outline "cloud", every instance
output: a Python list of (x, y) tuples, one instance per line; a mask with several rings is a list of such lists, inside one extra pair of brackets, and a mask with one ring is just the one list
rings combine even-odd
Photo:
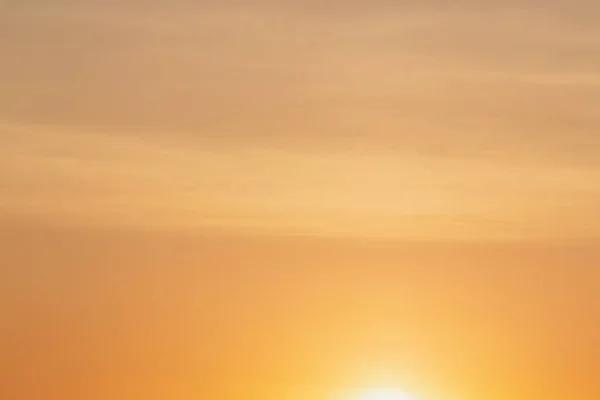
[(494, 163), (487, 160), (368, 153), (358, 150), (352, 153), (309, 153), (302, 151), (233, 147), (221, 148), (210, 143), (191, 143), (176, 136), (170, 139), (142, 137), (41, 127), (5, 124), (3, 128), (2, 169), (0, 180), (5, 195), (0, 202), (5, 214), (29, 214), (75, 222), (193, 227), (212, 226), (244, 230), (306, 232), (317, 234), (418, 237), (455, 235), (480, 237), (554, 235), (563, 230), (584, 236), (594, 234), (581, 218), (589, 218), (590, 205), (600, 192), (591, 182), (600, 181), (597, 171), (543, 166), (522, 168)]
[[(473, 227), (494, 221), (518, 230), (530, 223), (538, 232), (546, 228), (545, 215), (574, 231), (589, 230), (580, 222), (596, 198), (600, 118), (596, 112), (600, 91), (597, 69), (600, 34), (597, 27), (574, 23), (561, 2), (550, 2), (542, 11), (533, 0), (514, 8), (483, 2), (434, 2), (319, 2), (260, 2), (251, 7), (240, 3), (111, 3), (83, 2), (73, 6), (29, 2), (3, 6), (11, 12), (2, 13), (0, 44), (5, 50), (0, 101), (4, 121), (2, 185), (12, 193), (2, 200), (4, 209), (84, 216), (112, 214), (111, 220), (136, 215), (135, 220), (198, 221), (202, 223), (301, 226), (357, 231), (378, 224), (393, 215), (403, 220), (389, 223), (389, 231), (402, 224), (416, 226), (415, 217), (435, 232), (437, 222), (454, 230), (457, 218)], [(567, 7), (574, 15), (597, 6), (578, 1)], [(541, 209), (538, 198), (548, 202)]]

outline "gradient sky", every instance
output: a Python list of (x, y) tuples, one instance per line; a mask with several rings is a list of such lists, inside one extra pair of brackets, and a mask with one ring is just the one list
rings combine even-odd
[(600, 153), (600, 4), (591, 0), (517, 0), (501, 1), (383, 0), (82, 1), (0, 0), (0, 308), (1, 316), (0, 397), (13, 399), (110, 400), (164, 399), (331, 400), (334, 391), (388, 380), (419, 395), (421, 400), (598, 400), (600, 391)]

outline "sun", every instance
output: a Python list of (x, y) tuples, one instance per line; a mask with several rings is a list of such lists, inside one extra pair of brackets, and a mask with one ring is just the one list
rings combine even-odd
[(372, 389), (367, 389), (359, 393), (356, 400), (417, 400), (416, 398), (407, 393), (397, 389), (393, 388), (370, 388)]

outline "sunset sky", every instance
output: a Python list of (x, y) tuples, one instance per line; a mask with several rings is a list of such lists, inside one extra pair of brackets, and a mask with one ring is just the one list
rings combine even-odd
[(58, 400), (334, 400), (339, 390), (383, 384), (401, 388), (423, 400), (597, 400), (600, 396), (600, 3), (595, 0), (345, 0), (102, 0), (0, 0), (0, 398)]

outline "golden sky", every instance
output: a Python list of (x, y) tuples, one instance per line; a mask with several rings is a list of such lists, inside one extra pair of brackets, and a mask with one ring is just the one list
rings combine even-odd
[(298, 0), (218, 1), (160, 0), (82, 1), (0, 0), (0, 310), (2, 314), (0, 396), (13, 399), (192, 399), (331, 400), (333, 391), (386, 379), (419, 395), (419, 400), (592, 400), (600, 397), (600, 131), (600, 4), (591, 0), (456, 0)]

